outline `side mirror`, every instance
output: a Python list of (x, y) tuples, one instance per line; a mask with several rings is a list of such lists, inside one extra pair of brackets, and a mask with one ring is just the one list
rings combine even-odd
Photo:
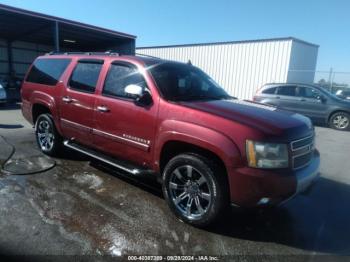
[(320, 95), (319, 98), (319, 100), (323, 103), (324, 103), (328, 100), (327, 99), (324, 95)]
[(134, 84), (129, 84), (131, 85), (126, 86), (124, 90), (127, 95), (133, 98), (137, 98), (136, 99), (142, 96), (143, 95), (143, 91), (142, 87)]
[(147, 106), (151, 105), (153, 101), (152, 98), (152, 97), (148, 90), (143, 90), (143, 88), (142, 87), (137, 85), (132, 84), (127, 86), (126, 86), (124, 90), (127, 95), (135, 99), (135, 104), (139, 106)]

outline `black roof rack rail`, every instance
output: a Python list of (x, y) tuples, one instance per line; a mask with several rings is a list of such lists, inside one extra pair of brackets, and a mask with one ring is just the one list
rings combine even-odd
[(47, 55), (90, 55), (88, 56), (96, 55), (100, 55), (115, 56), (119, 56), (119, 53), (109, 50), (105, 52), (55, 52), (53, 51), (46, 54)]

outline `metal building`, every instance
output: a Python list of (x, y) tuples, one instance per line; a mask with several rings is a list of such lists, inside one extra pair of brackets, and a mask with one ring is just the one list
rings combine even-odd
[(136, 48), (136, 53), (154, 56), (166, 59), (184, 62), (191, 61), (193, 65), (198, 66), (211, 76), (232, 95), (244, 99), (251, 99), (256, 90), (266, 83), (276, 82), (283, 83), (299, 82), (306, 83), (313, 83), (314, 79), (319, 45), (312, 44), (292, 37), (286, 38), (267, 39), (259, 40), (211, 43), (165, 46), (141, 47)]
[(17, 77), (22, 78), (33, 60), (38, 56), (51, 51), (101, 51), (112, 50), (124, 54), (134, 54), (135, 50), (135, 36), (115, 31), (57, 17), (47, 15), (0, 4), (0, 79), (8, 76), (12, 72), (16, 72)]

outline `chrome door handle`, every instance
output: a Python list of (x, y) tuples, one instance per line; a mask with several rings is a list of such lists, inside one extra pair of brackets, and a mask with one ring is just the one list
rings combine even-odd
[(66, 96), (62, 98), (62, 101), (66, 103), (70, 103), (74, 100), (69, 97)]
[(97, 110), (101, 112), (109, 112), (109, 108), (108, 108), (105, 106), (97, 106)]

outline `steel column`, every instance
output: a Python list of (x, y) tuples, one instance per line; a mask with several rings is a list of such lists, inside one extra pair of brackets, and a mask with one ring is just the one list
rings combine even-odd
[(55, 52), (60, 52), (59, 37), (59, 25), (58, 21), (55, 21), (54, 32), (54, 40)]
[(13, 57), (12, 46), (12, 42), (11, 40), (7, 40), (7, 54), (8, 70), (8, 74), (11, 75), (11, 73), (13, 70)]

